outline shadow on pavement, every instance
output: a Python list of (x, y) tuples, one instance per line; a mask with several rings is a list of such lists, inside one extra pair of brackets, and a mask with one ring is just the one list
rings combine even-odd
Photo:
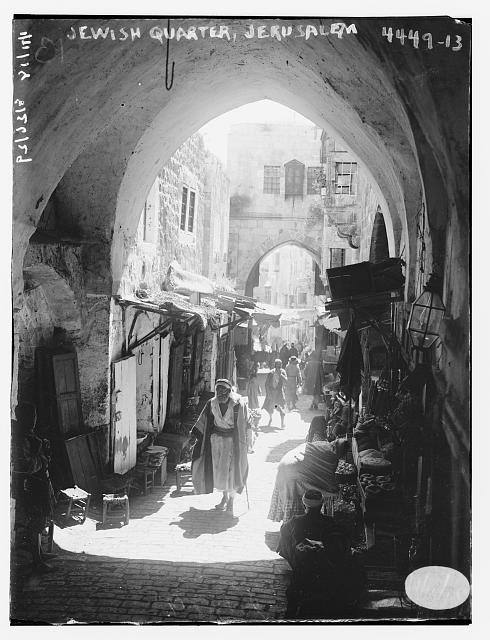
[(304, 437), (299, 439), (291, 439), (284, 442), (271, 449), (267, 455), (266, 462), (275, 463), (279, 462), (282, 458), (286, 454), (299, 445), (305, 442)]
[(169, 523), (169, 525), (176, 525), (184, 531), (183, 538), (197, 538), (201, 535), (206, 534), (218, 534), (237, 525), (240, 519), (233, 516), (226, 512), (222, 512), (214, 509), (208, 510), (202, 510), (191, 507), (189, 510), (179, 514), (180, 520)]
[(274, 433), (283, 430), (280, 426), (269, 425), (265, 424), (264, 426), (259, 426), (258, 432), (260, 436), (260, 433)]

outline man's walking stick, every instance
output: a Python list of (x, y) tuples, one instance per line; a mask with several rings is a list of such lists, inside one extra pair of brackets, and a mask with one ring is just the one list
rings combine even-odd
[(245, 484), (246, 495), (247, 501), (247, 507), (249, 511), (250, 509), (249, 499), (248, 490), (248, 486), (246, 482)]

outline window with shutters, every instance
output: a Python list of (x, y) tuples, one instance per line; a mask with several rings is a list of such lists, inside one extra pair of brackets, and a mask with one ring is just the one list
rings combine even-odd
[(196, 192), (188, 187), (183, 185), (182, 194), (181, 206), (180, 229), (183, 231), (187, 231), (191, 233), (194, 231), (196, 208)]
[(335, 194), (352, 195), (356, 195), (357, 169), (357, 163), (351, 162), (337, 162), (335, 165)]
[(186, 228), (187, 211), (188, 193), (188, 188), (184, 186), (182, 191), (181, 214), (180, 226), (181, 230), (185, 230)]
[(264, 166), (264, 173), (263, 192), (266, 194), (280, 194), (280, 166)]
[(307, 195), (320, 194), (319, 178), (322, 171), (322, 167), (308, 167), (307, 172)]
[(330, 268), (342, 267), (345, 266), (345, 249), (339, 248), (330, 248)]
[(297, 160), (292, 160), (285, 165), (285, 196), (303, 196), (304, 192), (304, 180), (305, 166)]

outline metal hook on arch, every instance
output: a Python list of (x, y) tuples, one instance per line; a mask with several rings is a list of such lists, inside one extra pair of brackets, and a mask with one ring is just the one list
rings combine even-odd
[(167, 24), (167, 32), (166, 55), (166, 59), (165, 82), (165, 86), (168, 91), (172, 89), (174, 78), (174, 73), (175, 63), (176, 62), (172, 61), (170, 83), (169, 80), (169, 64), (170, 42), (170, 19), (168, 19)]

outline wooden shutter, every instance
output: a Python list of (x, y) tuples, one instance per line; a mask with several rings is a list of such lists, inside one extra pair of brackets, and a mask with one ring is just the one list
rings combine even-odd
[(303, 196), (304, 192), (304, 174), (305, 166), (297, 160), (293, 160), (285, 165), (285, 196)]
[(136, 411), (136, 359), (134, 355), (112, 363), (112, 379), (113, 383), (112, 404), (113, 454), (114, 473), (124, 474), (136, 465), (136, 442), (137, 434)]
[(169, 408), (168, 413), (169, 417), (176, 417), (180, 416), (181, 410), (182, 383), (183, 367), (183, 360), (185, 345), (183, 342), (182, 344), (172, 347), (171, 351), (170, 366), (169, 387), (168, 402)]
[(83, 429), (77, 359), (75, 352), (53, 355), (53, 370), (58, 416), (58, 422), (60, 431), (64, 434), (77, 434)]

